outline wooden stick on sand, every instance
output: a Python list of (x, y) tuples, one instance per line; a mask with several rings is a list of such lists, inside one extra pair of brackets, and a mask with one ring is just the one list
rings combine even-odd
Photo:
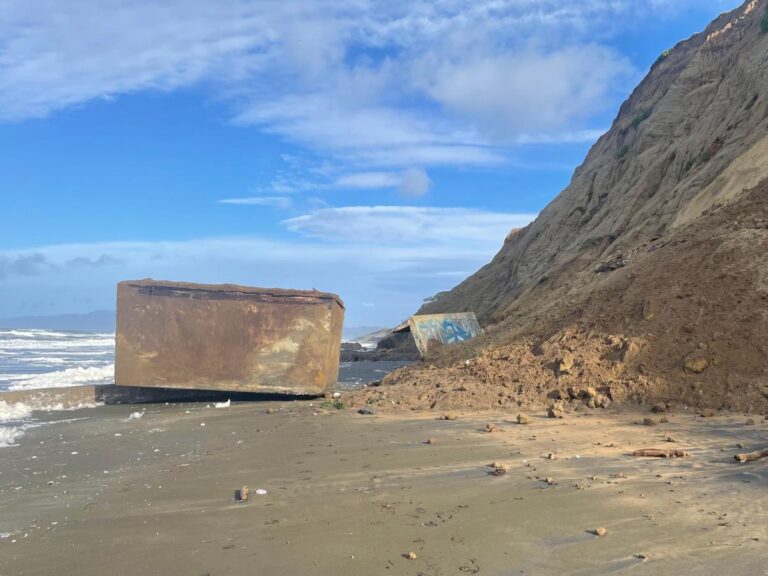
[(768, 457), (768, 448), (748, 453), (738, 454), (734, 456), (735, 460), (742, 463), (746, 462), (750, 462), (758, 460), (762, 458)]
[(632, 457), (659, 457), (664, 458), (685, 457), (689, 455), (687, 452), (680, 450), (645, 449), (637, 450), (632, 453)]

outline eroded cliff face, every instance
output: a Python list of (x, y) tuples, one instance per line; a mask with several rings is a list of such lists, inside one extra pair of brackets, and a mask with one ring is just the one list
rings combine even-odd
[[(768, 35), (760, 28), (768, 0), (753, 0), (714, 21), (704, 32), (682, 42), (661, 57), (622, 107), (611, 129), (596, 143), (566, 189), (529, 226), (510, 235), (494, 260), (455, 288), (421, 308), (421, 313), (475, 311), (487, 329), (486, 335), (465, 345), (435, 351), (427, 368), (408, 369), (393, 375), (384, 382), (398, 386), (374, 392), (392, 398), (402, 391), (400, 403), (423, 408), (450, 405), (505, 406), (556, 397), (570, 384), (600, 388), (609, 399), (643, 401), (670, 400), (691, 405), (768, 411), (768, 97)], [(565, 356), (574, 361), (567, 375), (556, 368)]]
[(752, 1), (714, 21), (704, 32), (682, 42), (660, 58), (622, 107), (609, 132), (599, 139), (574, 175), (571, 183), (529, 226), (510, 237), (493, 261), (451, 291), (423, 307), (421, 313), (473, 310), (486, 322), (496, 323), (509, 315), (516, 299), (536, 285), (545, 285), (547, 290), (537, 290), (537, 302), (525, 303), (535, 308), (547, 305), (546, 293), (555, 293), (558, 288), (590, 284), (600, 263), (615, 257), (629, 258), (637, 247), (699, 217), (706, 210), (735, 200), (743, 190), (752, 188), (768, 175), (768, 37), (761, 29), (765, 1)]

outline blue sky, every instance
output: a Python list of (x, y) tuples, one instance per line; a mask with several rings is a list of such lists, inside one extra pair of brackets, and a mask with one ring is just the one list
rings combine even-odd
[(114, 308), (114, 285), (118, 280), (142, 277), (328, 290), (339, 293), (347, 304), (349, 325), (392, 325), (414, 311), (423, 299), (454, 285), (493, 257), (510, 229), (526, 224), (563, 188), (597, 136), (608, 128), (620, 105), (662, 51), (703, 28), (714, 16), (741, 4), (733, 0), (566, 0), (256, 1), (0, 0), (0, 316), (70, 313)]

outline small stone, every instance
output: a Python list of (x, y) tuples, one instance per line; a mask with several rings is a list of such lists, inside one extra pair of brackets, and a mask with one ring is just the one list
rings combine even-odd
[(688, 358), (684, 362), (684, 370), (689, 373), (700, 374), (706, 370), (709, 364), (708, 358), (699, 355), (695, 355)]
[(376, 411), (374, 408), (368, 407), (363, 407), (358, 410), (357, 413), (363, 415), (376, 415)]
[(700, 414), (700, 416), (706, 418), (710, 417), (714, 417), (716, 415), (716, 411), (714, 409), (708, 408), (709, 409), (704, 409)]
[(492, 462), (489, 466), (494, 469), (506, 469), (506, 465), (498, 461)]
[(660, 418), (660, 423), (669, 423), (669, 421), (667, 417), (664, 417)]
[(657, 421), (651, 418), (644, 418), (642, 422), (643, 426), (653, 426), (657, 425)]
[(417, 557), (416, 553), (411, 551), (406, 556), (407, 559), (412, 561), (417, 559)]
[(430, 445), (432, 445), (436, 444), (436, 439), (431, 437), (427, 439), (426, 443)]
[(602, 537), (606, 535), (607, 534), (607, 530), (603, 527), (598, 527), (593, 531), (596, 536)]
[(491, 433), (495, 431), (496, 429), (496, 425), (494, 424), (489, 424), (486, 424), (485, 428), (486, 432)]
[(546, 477), (544, 481), (547, 484), (551, 486), (551, 485), (555, 485), (557, 483), (555, 479), (551, 477)]
[(748, 418), (745, 422), (744, 424), (749, 426), (754, 425), (755, 425), (755, 420), (751, 418)]
[(457, 416), (453, 414), (449, 413), (444, 415), (443, 415), (442, 419), (445, 420), (450, 421), (457, 420)]
[(596, 389), (592, 386), (588, 386), (585, 390), (584, 392), (585, 396), (589, 398), (593, 398), (597, 397), (598, 393)]
[(570, 354), (566, 354), (559, 360), (557, 368), (558, 374), (570, 374), (574, 366), (575, 361), (574, 357)]
[(507, 473), (507, 469), (504, 467), (500, 468), (497, 468), (493, 470), (493, 474), (497, 476), (502, 476), (506, 474)]
[(550, 460), (554, 460), (556, 459), (556, 455), (553, 453), (549, 453), (547, 457)]
[(517, 420), (518, 424), (525, 425), (529, 424), (531, 422), (530, 421), (529, 417), (525, 414), (522, 413), (517, 415)]
[(659, 402), (655, 404), (654, 405), (651, 410), (655, 413), (665, 413), (668, 411), (668, 407), (666, 403), (664, 402)]
[(567, 388), (567, 393), (570, 399), (573, 400), (578, 398), (578, 390), (574, 387), (572, 386)]

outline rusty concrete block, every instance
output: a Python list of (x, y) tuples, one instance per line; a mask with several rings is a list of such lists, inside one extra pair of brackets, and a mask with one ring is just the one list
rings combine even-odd
[(231, 285), (208, 285), (147, 280), (122, 282), (118, 285), (115, 376), (115, 385), (184, 389), (319, 395), (334, 386), (338, 375), (340, 344), (345, 306), (338, 296), (322, 292), (256, 288)]

